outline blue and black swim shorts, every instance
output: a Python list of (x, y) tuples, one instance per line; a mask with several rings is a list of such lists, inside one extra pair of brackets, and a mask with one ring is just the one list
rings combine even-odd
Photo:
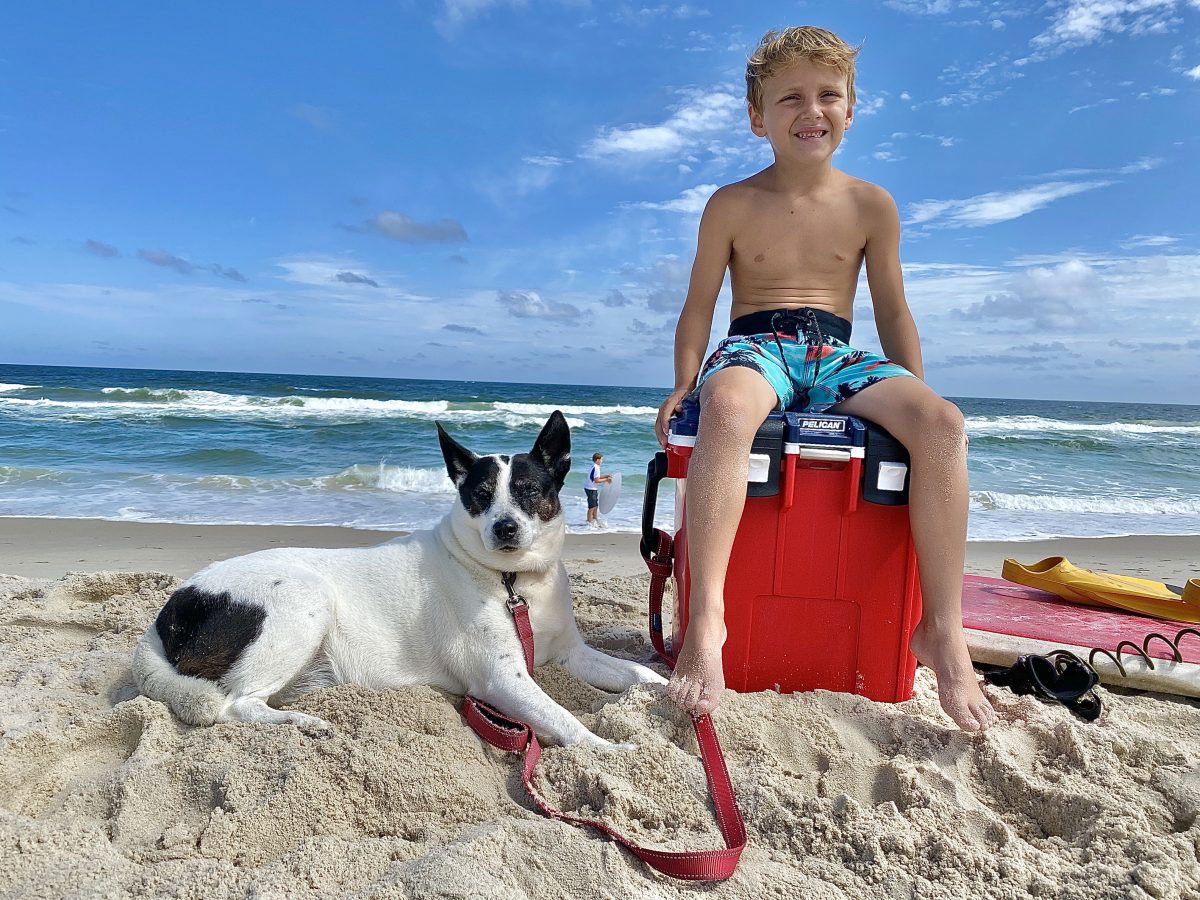
[(794, 309), (764, 310), (738, 317), (731, 322), (729, 334), (706, 360), (691, 398), (698, 400), (702, 384), (716, 372), (732, 366), (747, 367), (759, 372), (777, 393), (779, 410), (822, 412), (855, 395), (865, 388), (890, 378), (915, 376), (902, 366), (881, 356), (849, 347), (851, 322), (822, 310), (802, 307)]

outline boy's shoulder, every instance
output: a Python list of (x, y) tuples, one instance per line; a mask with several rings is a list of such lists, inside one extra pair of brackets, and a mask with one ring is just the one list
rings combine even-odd
[(747, 178), (717, 188), (711, 195), (705, 208), (715, 210), (729, 207), (763, 190), (762, 186), (755, 182), (762, 173), (761, 172)]
[(711, 194), (704, 208), (704, 218), (718, 227), (736, 230), (739, 222), (753, 211), (772, 190), (763, 178), (764, 172), (759, 172), (744, 179), (719, 187)]
[(894, 200), (889, 191), (880, 185), (841, 172), (847, 183), (845, 189), (853, 195), (855, 199), (864, 204), (872, 205), (895, 206)]
[(769, 166), (747, 177), (720, 187), (713, 193), (712, 197), (725, 200), (735, 200), (765, 193), (776, 193), (778, 189), (772, 166)]
[(863, 207), (876, 207), (894, 204), (891, 194), (882, 186), (835, 169), (834, 173), (836, 177), (831, 186), (831, 192), (844, 196)]

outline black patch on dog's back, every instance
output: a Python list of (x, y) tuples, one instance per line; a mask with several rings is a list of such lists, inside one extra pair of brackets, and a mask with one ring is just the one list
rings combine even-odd
[(512, 460), (508, 487), (511, 499), (522, 511), (531, 516), (536, 516), (543, 521), (550, 521), (560, 514), (561, 508), (558, 493), (558, 485), (550, 471), (528, 454), (517, 454)]
[(185, 586), (174, 592), (158, 615), (155, 626), (167, 659), (180, 674), (217, 681), (226, 674), (249, 644), (259, 637), (266, 614), (262, 608), (233, 601), (229, 593), (212, 594), (193, 586)]
[(500, 468), (495, 458), (489, 457), (482, 457), (473, 464), (459, 486), (459, 493), (463, 504), (471, 516), (479, 516), (490, 507), (493, 501), (498, 481)]

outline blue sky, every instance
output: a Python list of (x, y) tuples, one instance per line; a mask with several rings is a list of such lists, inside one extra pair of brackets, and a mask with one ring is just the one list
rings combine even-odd
[[(1195, 402), (1200, 381), (1200, 0), (778, 2), (630, 4), (580, 0), (403, 0), (387, 3), (11, 3), (0, 40), (0, 362), (669, 386), (673, 325), (685, 291), (700, 208), (713, 189), (768, 165), (770, 149), (748, 132), (742, 97), (745, 58), (766, 28), (819, 23), (861, 44), (857, 118), (834, 164), (891, 190), (901, 211), (907, 294), (923, 338), (928, 381), (946, 395)], [(877, 347), (865, 280), (856, 301), (856, 343)], [(718, 307), (718, 329), (729, 304), (726, 288)]]

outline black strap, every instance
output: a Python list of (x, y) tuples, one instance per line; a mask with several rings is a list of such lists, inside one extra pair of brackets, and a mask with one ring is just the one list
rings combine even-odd
[(1094, 721), (1102, 712), (1102, 702), (1092, 691), (1100, 681), (1098, 673), (1089, 665), (1069, 651), (1057, 650), (1045, 655), (1032, 654), (1020, 656), (1009, 668), (992, 671), (985, 674), (985, 679), (988, 683), (1009, 688), (1018, 695), (1033, 695), (1044, 701), (1061, 703), (1087, 721)]

